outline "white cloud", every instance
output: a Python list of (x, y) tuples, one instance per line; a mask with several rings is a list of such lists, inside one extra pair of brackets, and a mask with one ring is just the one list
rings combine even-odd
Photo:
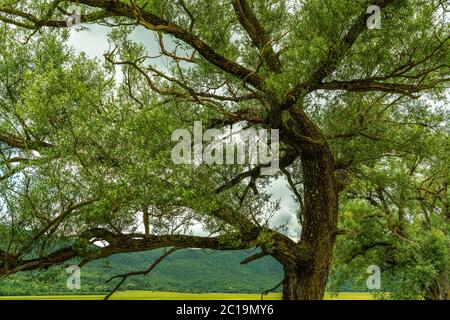
[(278, 179), (273, 181), (268, 189), (268, 191), (271, 195), (273, 201), (280, 200), (280, 208), (271, 220), (271, 226), (276, 227), (282, 225), (286, 226), (283, 232), (293, 240), (298, 240), (300, 235), (300, 226), (297, 221), (296, 214), (299, 208), (299, 207), (295, 200), (294, 200), (292, 191), (289, 189), (287, 181), (283, 178)]

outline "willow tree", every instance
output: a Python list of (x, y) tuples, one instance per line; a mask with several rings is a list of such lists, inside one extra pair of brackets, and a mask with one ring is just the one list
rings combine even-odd
[[(341, 210), (340, 227), (345, 233), (337, 240), (333, 268), (331, 287), (336, 289), (349, 280), (357, 285), (356, 290), (365, 289), (368, 275), (366, 271), (371, 264), (380, 267), (380, 287), (373, 291), (381, 298), (449, 300), (450, 283), (450, 226), (449, 167), (450, 159), (449, 116), (448, 107), (435, 105), (425, 100), (415, 102), (394, 117), (382, 107), (372, 106), (364, 116), (364, 123), (375, 117), (383, 117), (384, 123), (378, 132), (367, 133), (376, 140), (377, 150), (370, 154), (356, 154), (364, 140), (357, 141), (352, 147), (358, 163), (352, 166), (352, 180), (341, 196), (340, 206)], [(359, 126), (358, 116), (350, 122)], [(361, 157), (370, 160), (361, 162)]]
[[(167, 247), (193, 247), (217, 249), (237, 249), (258, 246), (263, 252), (244, 261), (248, 262), (264, 255), (272, 255), (284, 266), (283, 295), (285, 299), (323, 299), (338, 229), (338, 199), (349, 180), (356, 157), (348, 152), (356, 139), (368, 139), (359, 153), (371, 154), (377, 149), (369, 132), (377, 131), (384, 118), (374, 118), (351, 129), (346, 126), (345, 110), (352, 110), (363, 118), (369, 101), (395, 116), (403, 106), (422, 95), (438, 101), (448, 79), (449, 43), (445, 4), (441, 1), (387, 0), (365, 1), (268, 1), (263, 0), (161, 1), (120, 0), (32, 1), (1, 0), (0, 20), (16, 26), (22, 40), (32, 44), (67, 27), (71, 5), (81, 6), (81, 24), (102, 24), (110, 27), (112, 48), (104, 57), (109, 66), (122, 66), (126, 78), (119, 89), (111, 85), (102, 71), (56, 49), (46, 54), (59, 58), (38, 58), (28, 64), (32, 72), (22, 70), (21, 77), (6, 76), (2, 92), (7, 117), (2, 121), (1, 142), (7, 150), (2, 166), (6, 168), (4, 201), (21, 219), (13, 215), (4, 224), (10, 239), (2, 248), (2, 274), (54, 265), (75, 257), (94, 259), (116, 253)], [(185, 126), (187, 121), (202, 120), (209, 128), (233, 124), (279, 130), (281, 143), (280, 170), (290, 185), (300, 207), (298, 219), (302, 229), (300, 240), (295, 241), (268, 226), (264, 204), (267, 199), (260, 185), (271, 181), (260, 174), (263, 166), (176, 166), (170, 162), (167, 136), (171, 130)], [(158, 68), (143, 47), (129, 40), (126, 34), (139, 25), (155, 36), (167, 68)], [(181, 226), (200, 219), (214, 236), (197, 237), (177, 232), (177, 228), (166, 228), (178, 222)], [(140, 212), (158, 227), (141, 234), (132, 229), (136, 212)], [(82, 239), (105, 240), (108, 244), (94, 253), (86, 252)], [(69, 236), (62, 247), (50, 249), (49, 238)], [(378, 8), (382, 25), (371, 24)], [(336, 123), (325, 132), (325, 123)], [(330, 113), (337, 105), (343, 112)]]

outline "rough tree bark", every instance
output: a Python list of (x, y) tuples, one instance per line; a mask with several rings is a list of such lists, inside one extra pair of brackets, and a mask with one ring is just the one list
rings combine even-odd
[(318, 159), (302, 158), (302, 164), (304, 169), (305, 191), (305, 203), (304, 222), (301, 239), (294, 249), (294, 257), (283, 262), (285, 275), (284, 282), (283, 299), (290, 300), (312, 300), (323, 299), (332, 258), (333, 249), (337, 233), (338, 212), (337, 207), (337, 193), (334, 186), (334, 180), (332, 170), (332, 159), (325, 149)]
[(450, 300), (449, 294), (450, 290), (450, 281), (448, 277), (448, 275), (441, 275), (435, 279), (430, 286), (426, 289), (425, 300)]
[(289, 254), (283, 253), (286, 259), (279, 259), (283, 265), (285, 273), (283, 291), (283, 299), (290, 300), (316, 300), (323, 299), (332, 258), (333, 250), (338, 228), (338, 190), (334, 175), (335, 170), (334, 159), (325, 137), (321, 131), (307, 116), (300, 106), (289, 111), (288, 120), (282, 120), (281, 136), (286, 142), (299, 150), (302, 167), (302, 177), (304, 189), (303, 197), (302, 228), (300, 241), (294, 245)]

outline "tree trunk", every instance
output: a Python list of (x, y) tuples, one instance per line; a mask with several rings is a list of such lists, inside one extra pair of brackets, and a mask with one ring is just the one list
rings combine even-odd
[(328, 267), (326, 267), (321, 270), (301, 270), (299, 269), (295, 272), (286, 272), (283, 284), (283, 293), (282, 300), (323, 300), (328, 276)]
[(302, 167), (305, 190), (304, 195), (304, 202), (303, 223), (301, 235), (301, 239), (294, 250), (295, 258), (284, 264), (285, 274), (283, 294), (283, 299), (290, 300), (320, 300), (324, 298), (325, 290), (332, 259), (333, 249), (337, 233), (338, 213), (338, 206), (337, 195), (333, 173), (333, 163), (330, 153), (324, 152), (314, 159), (305, 157), (302, 158)]
[[(294, 251), (296, 256), (292, 263), (284, 264), (285, 276), (283, 294), (283, 299), (314, 300), (320, 300), (324, 298), (338, 227), (338, 190), (335, 179), (334, 159), (326, 140), (320, 129), (308, 118), (301, 108), (297, 108), (291, 111), (289, 119), (285, 123), (288, 134), (283, 137), (297, 145), (300, 152), (302, 175), (304, 189), (301, 238)], [(309, 138), (316, 143), (308, 142)]]
[(438, 278), (434, 280), (430, 287), (427, 288), (425, 295), (425, 300), (449, 300), (450, 283), (449, 279), (447, 275), (443, 275)]
[(293, 272), (287, 271), (285, 268), (285, 273), (283, 283), (283, 292), (282, 299), (285, 300), (299, 300), (299, 289), (300, 285), (299, 276), (300, 276), (299, 272)]
[(333, 250), (337, 232), (338, 211), (337, 206), (337, 195), (335, 191), (334, 182), (331, 170), (330, 163), (325, 159), (318, 159), (314, 160), (302, 160), (303, 167), (305, 188), (305, 202), (304, 225), (302, 226), (301, 239), (298, 245), (297, 251), (298, 255), (296, 263), (291, 266), (285, 266), (285, 275), (283, 295), (283, 299), (292, 300), (320, 300), (324, 298), (325, 290), (332, 258)]
[(334, 244), (336, 239), (338, 226), (338, 189), (335, 178), (334, 158), (325, 138), (321, 131), (306, 115), (301, 107), (290, 111), (290, 116), (284, 123), (285, 132), (281, 132), (282, 138), (288, 144), (299, 149), (301, 161), (302, 177), (304, 187), (301, 237), (299, 242), (293, 250), (295, 258), (290, 257), (284, 264), (285, 273), (283, 299), (314, 300), (320, 300), (324, 298), (325, 290), (332, 259)]

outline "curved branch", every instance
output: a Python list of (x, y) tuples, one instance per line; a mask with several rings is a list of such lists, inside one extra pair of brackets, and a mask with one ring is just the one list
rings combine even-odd
[(242, 265), (247, 264), (251, 262), (259, 259), (263, 257), (269, 255), (266, 252), (262, 251), (258, 253), (250, 256), (244, 259), (239, 263)]
[(104, 300), (108, 300), (120, 287), (125, 281), (127, 278), (131, 276), (142, 275), (146, 276), (149, 273), (158, 265), (168, 256), (178, 250), (183, 248), (175, 247), (167, 251), (156, 260), (146, 269), (141, 271), (131, 272), (124, 274), (114, 276), (110, 278), (105, 282), (108, 283), (114, 279), (121, 278), (121, 280), (110, 293), (106, 296), (105, 296)]
[(280, 287), (284, 282), (284, 278), (283, 280), (272, 288), (266, 290), (261, 293), (261, 300), (263, 300), (263, 297), (269, 293), (274, 291)]
[[(253, 247), (259, 233), (255, 232), (250, 233), (245, 236), (231, 234), (215, 237), (205, 237), (186, 235), (154, 235), (134, 234), (116, 234), (101, 228), (94, 228), (86, 231), (80, 235), (78, 242), (70, 246), (59, 249), (45, 256), (31, 259), (22, 259), (16, 254), (0, 250), (0, 279), (21, 271), (44, 269), (61, 264), (71, 259), (75, 258), (82, 257), (89, 261), (107, 257), (119, 253), (139, 252), (162, 248), (172, 247), (197, 248), (219, 250), (236, 250), (247, 249)], [(94, 252), (86, 253), (80, 248), (78, 244), (86, 241), (93, 242), (102, 240), (108, 242), (107, 246), (100, 248)]]

